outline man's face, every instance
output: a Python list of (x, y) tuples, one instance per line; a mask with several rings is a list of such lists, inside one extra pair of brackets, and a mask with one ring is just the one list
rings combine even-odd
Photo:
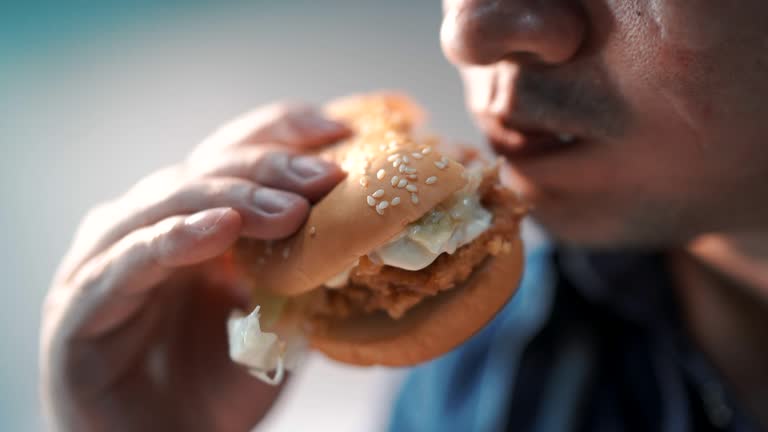
[(768, 223), (768, 141), (768, 1), (746, 0), (737, 3), (712, 0), (445, 0), (441, 37), (445, 54), (462, 72), (469, 107), (496, 150), (510, 161), (511, 180), (534, 207), (534, 216), (555, 235), (565, 241), (598, 246), (654, 246), (679, 244), (702, 232), (733, 232), (764, 229)]

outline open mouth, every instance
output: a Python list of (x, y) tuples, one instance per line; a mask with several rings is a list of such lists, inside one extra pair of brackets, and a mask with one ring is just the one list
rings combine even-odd
[(555, 132), (539, 129), (505, 129), (488, 131), (490, 144), (496, 152), (510, 159), (521, 159), (545, 156), (554, 153), (573, 149), (579, 147), (584, 141), (578, 136), (565, 132)]

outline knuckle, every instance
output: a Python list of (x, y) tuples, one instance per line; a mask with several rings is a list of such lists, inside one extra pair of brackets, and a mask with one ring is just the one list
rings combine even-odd
[(186, 168), (186, 164), (175, 164), (160, 169), (152, 173), (140, 180), (129, 190), (128, 194), (135, 192), (141, 192), (147, 190), (162, 188), (182, 182), (185, 178)]
[(132, 209), (144, 208), (147, 204), (154, 204), (167, 198), (184, 185), (188, 181), (189, 177), (185, 164), (178, 164), (163, 168), (143, 178), (118, 199), (114, 203), (124, 211), (129, 211)]
[(200, 186), (202, 193), (209, 197), (229, 196), (243, 189), (247, 184), (243, 180), (236, 178), (229, 178), (223, 177), (221, 178), (216, 178), (209, 181), (201, 182)]
[(180, 217), (176, 217), (166, 219), (158, 223), (150, 233), (139, 240), (140, 247), (145, 255), (145, 259), (152, 262), (157, 262), (161, 261), (163, 257), (171, 255), (180, 238), (184, 233), (182, 221)]
[(174, 196), (169, 197), (169, 199), (178, 202), (178, 212), (193, 211), (198, 211), (208, 206), (215, 206), (226, 205), (239, 206), (243, 204), (256, 188), (255, 184), (249, 181), (238, 178), (226, 177), (220, 177), (218, 178), (202, 178), (193, 180), (179, 189)]
[(214, 196), (221, 190), (221, 187), (216, 185), (216, 179), (193, 179), (183, 184), (177, 185), (174, 189), (169, 191), (161, 200), (167, 203), (172, 203), (175, 208), (170, 212), (183, 212), (189, 209), (193, 209), (209, 199), (209, 197)]
[(217, 129), (196, 148), (189, 156), (188, 160), (206, 159), (211, 153), (224, 149), (268, 143), (279, 143), (296, 132), (291, 132), (296, 126), (300, 119), (318, 113), (312, 105), (295, 101), (285, 100), (271, 103), (254, 109), (245, 113)]
[(222, 151), (218, 151), (199, 158), (189, 158), (185, 163), (188, 180), (198, 179), (202, 177), (217, 175), (229, 169), (242, 165), (243, 161), (237, 157), (239, 152), (225, 149)]
[(218, 177), (209, 177), (195, 176), (187, 179), (183, 182), (177, 183), (172, 186), (160, 196), (159, 201), (174, 202), (178, 202), (179, 206), (178, 211), (194, 207), (203, 200), (227, 193), (239, 180), (234, 178)]
[(104, 201), (94, 205), (87, 210), (83, 218), (82, 226), (86, 227), (100, 224), (104, 220), (105, 220), (110, 212), (111, 208), (115, 205), (113, 201)]
[(265, 153), (261, 159), (257, 163), (255, 167), (257, 171), (266, 172), (272, 174), (285, 172), (292, 157), (290, 153), (283, 151), (270, 151)]
[(290, 120), (306, 113), (311, 110), (309, 105), (297, 101), (283, 100), (267, 105), (264, 109), (267, 118), (272, 122), (277, 122)]

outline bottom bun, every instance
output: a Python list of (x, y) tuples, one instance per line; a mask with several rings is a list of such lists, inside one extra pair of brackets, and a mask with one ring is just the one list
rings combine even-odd
[(490, 258), (461, 285), (423, 301), (411, 309), (401, 319), (393, 319), (383, 312), (343, 320), (323, 318), (313, 322), (308, 335), (311, 346), (331, 358), (342, 362), (360, 365), (410, 366), (430, 360), (451, 350), (475, 334), (497, 314), (516, 291), (522, 274), (524, 258), (522, 243), (518, 237), (513, 243), (510, 251)]

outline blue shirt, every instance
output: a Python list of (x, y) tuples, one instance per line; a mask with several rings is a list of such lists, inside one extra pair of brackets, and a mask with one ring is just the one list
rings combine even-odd
[(391, 432), (430, 431), (702, 431), (749, 431), (758, 429), (732, 401), (717, 374), (693, 344), (679, 321), (674, 291), (662, 256), (658, 254), (588, 252), (543, 245), (527, 253), (526, 272), (516, 295), (487, 327), (459, 348), (438, 359), (414, 369), (401, 390), (395, 405), (390, 427)]

